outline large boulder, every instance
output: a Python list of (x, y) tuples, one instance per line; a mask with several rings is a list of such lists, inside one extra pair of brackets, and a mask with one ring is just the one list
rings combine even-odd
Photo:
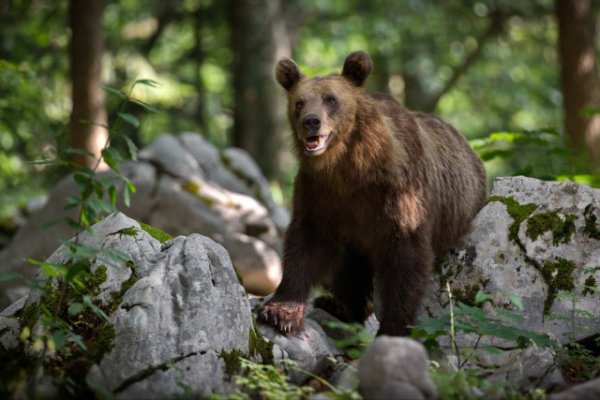
[[(254, 323), (250, 300), (239, 282), (225, 248), (208, 238), (197, 234), (181, 236), (162, 242), (155, 238), (156, 233), (120, 212), (109, 216), (72, 240), (87, 248), (102, 249), (89, 265), (95, 285), (90, 288), (93, 303), (108, 315), (107, 323), (88, 320), (89, 315), (74, 318), (76, 328), (87, 327), (82, 338), (88, 349), (76, 362), (67, 356), (61, 365), (62, 355), (47, 353), (46, 371), (41, 371), (36, 395), (49, 397), (60, 396), (50, 378), (62, 368), (80, 364), (87, 387), (99, 393), (110, 393), (122, 399), (152, 398), (173, 398), (210, 392), (225, 395), (235, 390), (230, 367), (240, 355), (255, 361), (273, 362), (287, 374), (293, 383), (300, 384), (332, 367), (343, 355), (321, 325), (323, 319), (336, 320), (322, 311), (311, 309), (302, 332), (295, 336), (283, 336), (268, 326)], [(34, 344), (23, 346), (22, 335), (26, 327), (35, 334), (41, 325), (29, 319), (39, 304), (50, 304), (46, 292), (34, 290), (0, 313), (0, 361), (13, 359), (16, 364), (5, 364), (3, 368), (30, 369), (35, 363), (28, 364), (23, 355), (31, 354)], [(46, 262), (57, 264), (68, 264), (72, 254), (66, 244), (59, 247)], [(257, 307), (265, 299), (253, 298), (253, 307)], [(121, 254), (117, 260), (109, 258), (110, 254)], [(295, 362), (295, 367), (290, 367), (288, 360)], [(0, 367), (0, 374), (7, 372)]]
[[(187, 393), (230, 393), (233, 387), (225, 370), (224, 352), (238, 351), (242, 354), (248, 354), (253, 322), (248, 298), (237, 278), (228, 255), (224, 248), (208, 238), (195, 234), (161, 243), (145, 232), (136, 221), (118, 213), (110, 216), (94, 226), (92, 232), (84, 232), (78, 236), (78, 244), (94, 248), (120, 252), (130, 258), (131, 262), (107, 262), (106, 253), (101, 253), (92, 261), (90, 269), (93, 275), (103, 269), (93, 300), (94, 304), (108, 313), (108, 323), (102, 330), (103, 334), (93, 334), (87, 343), (89, 351), (87, 357), (98, 357), (85, 375), (87, 383), (93, 389), (111, 392), (119, 398), (174, 398)], [(41, 292), (33, 290), (25, 300), (12, 306), (0, 315), (2, 351), (13, 351), (18, 343), (19, 325), (26, 312), (17, 312), (21, 306), (24, 311), (40, 302)], [(58, 264), (67, 263), (71, 254), (64, 244), (47, 261)], [(55, 364), (48, 374), (56, 370)]]
[(437, 390), (429, 375), (427, 354), (423, 345), (411, 339), (399, 337), (380, 336), (376, 338), (370, 347), (366, 350), (359, 363), (358, 371), (361, 393), (367, 399), (402, 399), (406, 400), (429, 399), (437, 399)]
[[(600, 331), (600, 320), (594, 317), (600, 314), (600, 303), (597, 285), (600, 281), (600, 190), (569, 182), (547, 182), (522, 176), (496, 179), (487, 204), (474, 219), (471, 230), (438, 266), (432, 278), (430, 294), (424, 301), (424, 311), (430, 315), (438, 315), (449, 302), (445, 282), (449, 282), (454, 298), (471, 305), (478, 290), (490, 293), (498, 305), (511, 306), (506, 293), (515, 294), (522, 299), (524, 320), (517, 325), (530, 331), (547, 333), (562, 343), (584, 338)], [(573, 295), (565, 296), (564, 291)]]
[[(166, 133), (140, 152), (138, 161), (125, 163), (119, 168), (136, 186), (136, 193), (132, 196), (130, 208), (120, 202), (117, 207), (133, 218), (157, 227), (174, 236), (190, 234), (196, 232), (209, 237), (226, 247), (245, 286), (252, 293), (264, 295), (274, 291), (281, 278), (282, 235), (290, 219), (287, 210), (275, 202), (270, 194), (268, 183), (253, 160), (241, 149), (228, 149), (221, 151), (197, 134), (185, 133), (175, 136)], [(73, 236), (76, 232), (64, 222), (66, 217), (76, 218), (75, 210), (65, 211), (66, 197), (78, 195), (79, 189), (69, 175), (61, 181), (50, 194), (46, 206), (35, 212), (18, 232), (10, 244), (0, 251), (0, 272), (19, 271), (25, 278), (33, 276), (37, 269), (25, 260), (30, 259), (44, 260), (60, 244), (59, 240)], [(24, 294), (23, 281), (0, 282), (0, 307), (5, 307)], [(104, 171), (99, 177), (112, 176)]]

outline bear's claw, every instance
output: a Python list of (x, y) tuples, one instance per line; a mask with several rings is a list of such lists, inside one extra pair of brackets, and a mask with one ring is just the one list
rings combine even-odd
[(303, 325), (306, 303), (295, 301), (275, 301), (271, 300), (261, 307), (258, 311), (259, 319), (268, 324), (273, 326), (283, 334), (295, 334), (299, 332)]

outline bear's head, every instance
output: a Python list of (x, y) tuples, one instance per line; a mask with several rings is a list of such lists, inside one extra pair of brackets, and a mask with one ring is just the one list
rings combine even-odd
[(372, 69), (372, 63), (368, 54), (362, 51), (356, 51), (347, 56), (341, 74), (336, 74), (306, 78), (291, 59), (285, 58), (279, 61), (276, 68), (276, 78), (278, 82), (288, 93), (288, 114), (299, 150), (308, 157), (320, 155), (326, 153), (341, 153), (349, 138), (349, 134), (353, 129), (357, 108), (357, 103), (362, 91), (362, 86)]

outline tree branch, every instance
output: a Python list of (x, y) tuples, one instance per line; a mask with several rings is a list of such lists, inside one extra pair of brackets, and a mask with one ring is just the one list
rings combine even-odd
[(477, 41), (476, 47), (467, 55), (462, 64), (454, 68), (452, 75), (448, 80), (442, 89), (430, 97), (423, 108), (423, 111), (428, 112), (432, 112), (436, 107), (441, 97), (450, 91), (456, 84), (459, 80), (471, 67), (480, 56), (487, 42), (498, 35), (504, 28), (505, 23), (509, 15), (498, 11), (491, 14), (491, 21), (489, 26), (482, 34)]

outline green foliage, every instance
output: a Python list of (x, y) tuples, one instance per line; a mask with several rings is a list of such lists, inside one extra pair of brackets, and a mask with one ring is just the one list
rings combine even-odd
[[(419, 323), (413, 327), (411, 337), (424, 340), (425, 347), (431, 350), (439, 348), (438, 337), (450, 335), (458, 362), (457, 368), (463, 367), (474, 356), (482, 338), (496, 338), (508, 342), (510, 347), (524, 348), (529, 345), (541, 347), (555, 344), (547, 335), (533, 332), (516, 327), (516, 323), (524, 319), (520, 314), (505, 307), (491, 304), (487, 308), (479, 307), (485, 302), (493, 300), (490, 295), (478, 292), (475, 298), (475, 306), (470, 306), (459, 302), (455, 304), (451, 294), (450, 299), (450, 308), (437, 317), (421, 317)], [(477, 338), (474, 347), (470, 349), (464, 348), (459, 350), (456, 346), (456, 336), (459, 332), (463, 334), (472, 334)], [(511, 294), (506, 294), (511, 304), (519, 310), (523, 310), (520, 298)], [(482, 345), (482, 350), (492, 354), (502, 353), (504, 349), (490, 345)]]
[[(234, 379), (237, 389), (234, 393), (227, 397), (228, 400), (248, 400), (253, 399), (276, 400), (283, 399), (298, 400), (307, 398), (313, 392), (312, 388), (307, 386), (299, 387), (289, 383), (288, 379), (283, 373), (273, 365), (256, 363), (241, 357), (235, 357), (239, 361), (240, 373)], [(223, 399), (223, 397), (212, 394), (206, 397), (217, 399)]]
[(561, 348), (559, 352), (559, 362), (563, 376), (568, 383), (581, 383), (600, 377), (600, 357), (592, 353), (592, 351), (577, 343), (575, 343), (568, 346)]
[(249, 334), (249, 355), (252, 357), (260, 357), (263, 364), (267, 364), (274, 365), (273, 343), (264, 338), (256, 326), (256, 320), (253, 314), (253, 328), (250, 329)]
[[(373, 339), (372, 335), (368, 333), (363, 324), (355, 323), (348, 323), (340, 321), (325, 321), (321, 322), (330, 330), (336, 330), (334, 342), (337, 348), (343, 351), (346, 356), (355, 360), (360, 358), (368, 346), (372, 343)], [(329, 334), (330, 338), (333, 334)]]
[[(100, 361), (105, 353), (111, 350), (115, 339), (115, 330), (108, 318), (119, 305), (126, 290), (137, 281), (132, 259), (128, 255), (109, 248), (98, 248), (82, 245), (79, 241), (83, 231), (92, 232), (91, 226), (109, 213), (115, 211), (117, 186), (121, 185), (125, 204), (129, 205), (129, 195), (136, 191), (133, 183), (120, 172), (119, 165), (124, 159), (120, 151), (110, 144), (123, 137), (121, 127), (123, 123), (138, 126), (137, 118), (123, 111), (128, 103), (137, 102), (130, 95), (136, 85), (155, 86), (152, 80), (138, 80), (132, 84), (130, 91), (126, 94), (118, 92), (122, 102), (114, 121), (109, 130), (109, 137), (102, 151), (102, 158), (115, 175), (110, 178), (97, 176), (96, 170), (101, 160), (92, 169), (79, 167), (69, 161), (67, 156), (79, 150), (67, 149), (54, 163), (74, 168), (73, 177), (80, 193), (67, 199), (67, 208), (77, 208), (78, 219), (66, 221), (79, 230), (74, 240), (63, 242), (66, 249), (65, 262), (60, 264), (44, 261), (28, 260), (39, 267), (41, 277), (30, 280), (32, 287), (39, 297), (20, 312), (21, 332), (21, 351), (32, 356), (33, 368), (15, 378), (29, 380), (28, 391), (35, 387), (42, 374), (52, 377), (64, 394), (72, 397), (88, 395), (90, 391), (85, 382), (85, 375), (91, 365)], [(110, 268), (123, 268), (124, 264), (132, 268), (132, 275), (109, 302), (102, 303), (94, 297), (99, 293), (101, 283), (106, 281)], [(137, 235), (137, 230), (131, 227), (123, 229), (115, 234), (128, 236)], [(137, 150), (127, 138), (129, 156), (135, 159)], [(4, 392), (10, 392), (9, 387), (20, 387), (18, 383), (14, 382), (0, 388)], [(20, 394), (29, 397), (34, 396), (33, 392)], [(112, 89), (108, 93), (118, 93)]]

